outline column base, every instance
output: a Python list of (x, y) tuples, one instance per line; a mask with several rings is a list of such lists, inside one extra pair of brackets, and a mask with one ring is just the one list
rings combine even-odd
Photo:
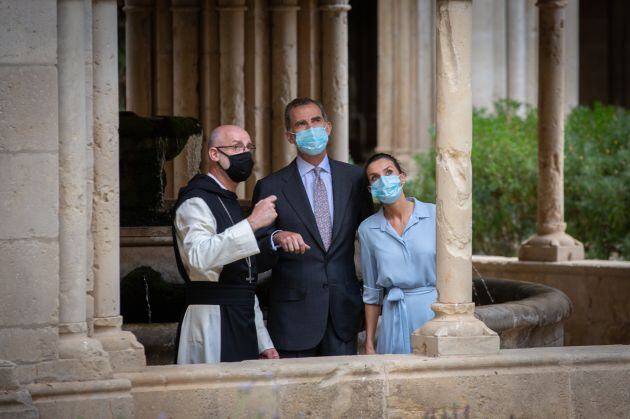
[(518, 256), (520, 261), (558, 262), (563, 261), (584, 260), (584, 248), (582, 243), (563, 232), (545, 235), (536, 235), (530, 238), (521, 245)]
[(117, 316), (106, 318), (94, 318), (94, 337), (102, 344), (103, 348), (109, 355), (111, 365), (114, 372), (131, 372), (143, 369), (146, 365), (146, 359), (143, 346), (138, 341), (133, 333), (121, 330), (122, 320), (122, 316)]
[(33, 405), (30, 393), (26, 390), (20, 389), (15, 373), (16, 365), (10, 361), (0, 360), (0, 419), (9, 418), (23, 418), (27, 419), (32, 418), (34, 419), (39, 417), (38, 411)]
[(40, 369), (46, 372), (47, 376), (54, 377), (56, 381), (65, 381), (84, 380), (105, 379), (111, 377), (112, 371), (107, 352), (104, 351), (101, 343), (97, 340), (86, 336), (85, 332), (77, 333), (65, 333), (61, 332), (59, 336), (59, 359), (53, 362), (42, 365)]
[(413, 353), (430, 356), (467, 355), (477, 355), (498, 353), (500, 346), (500, 337), (481, 321), (474, 317), (474, 303), (451, 304), (436, 303), (431, 306), (437, 316), (412, 334)]

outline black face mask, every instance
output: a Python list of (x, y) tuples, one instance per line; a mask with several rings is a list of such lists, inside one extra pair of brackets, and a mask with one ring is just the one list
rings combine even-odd
[(230, 165), (228, 169), (224, 169), (219, 162), (219, 165), (233, 181), (238, 183), (247, 180), (251, 174), (254, 164), (251, 152), (245, 152), (233, 155), (228, 155), (219, 149), (219, 151), (229, 159)]

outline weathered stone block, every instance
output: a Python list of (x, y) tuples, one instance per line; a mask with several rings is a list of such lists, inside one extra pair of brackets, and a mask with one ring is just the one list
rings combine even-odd
[(58, 297), (58, 244), (56, 240), (43, 241), (37, 240), (18, 240), (16, 241), (0, 241), (0, 265), (2, 269), (0, 280), (2, 284), (2, 293), (0, 293), (0, 315), (1, 323), (6, 326), (15, 326), (27, 324), (36, 324), (53, 323), (57, 321)]
[(37, 0), (0, 0), (0, 63), (21, 63), (25, 62), (39, 64), (55, 64), (57, 57), (57, 9), (56, 2)]
[(56, 238), (58, 234), (58, 212), (59, 198), (58, 175), (58, 155), (51, 153), (41, 153), (33, 154), (21, 153), (9, 155), (0, 153), (0, 194), (3, 198), (0, 202), (0, 218), (3, 222), (0, 226), (0, 239), (20, 239), (33, 237), (44, 238)]
[[(517, 374), (510, 373), (509, 369), (499, 368), (488, 368), (476, 372), (468, 371), (464, 373), (434, 370), (427, 371), (414, 379), (412, 375), (399, 372), (393, 375), (400, 377), (389, 380), (389, 391), (387, 397), (387, 417), (421, 418), (444, 417), (480, 418), (485, 417), (507, 418), (511, 417), (558, 418), (571, 416), (568, 408), (571, 403), (569, 389), (569, 381), (567, 372), (534, 371), (530, 374), (523, 371)], [(537, 403), (531, 402), (538, 399)]]
[(134, 415), (133, 401), (129, 392), (130, 388), (129, 381), (120, 379), (109, 379), (107, 380), (100, 380), (76, 382), (58, 383), (53, 382), (38, 384), (33, 384), (28, 387), (32, 395), (34, 405), (38, 408), (41, 418), (80, 418), (111, 419), (141, 417)]
[(37, 362), (55, 358), (57, 355), (57, 346), (58, 338), (57, 329), (53, 327), (43, 326), (26, 329), (24, 328), (6, 328), (0, 329), (0, 359), (5, 359), (16, 363), (27, 362)]
[(0, 66), (0, 152), (5, 151), (15, 152), (22, 151), (50, 151), (55, 152), (58, 148), (57, 77), (57, 69), (53, 66)]

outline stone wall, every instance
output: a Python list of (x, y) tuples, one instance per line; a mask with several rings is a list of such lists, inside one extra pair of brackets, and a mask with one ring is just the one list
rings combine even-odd
[(57, 13), (57, 2), (14, 1), (2, 0), (0, 6), (0, 193), (3, 198), (0, 204), (0, 258), (2, 291), (0, 297), (0, 358), (18, 363), (17, 373), (18, 381), (33, 380), (35, 373), (34, 363), (57, 359), (57, 337), (59, 278), (59, 226), (58, 217), (59, 201), (58, 164), (59, 160), (57, 74), (57, 21), (53, 18)]
[(136, 417), (200, 418), (215, 417), (344, 417), (354, 418), (403, 417), (416, 418), (459, 417), (468, 418), (491, 417), (627, 417), (630, 404), (630, 352), (627, 346), (551, 348), (503, 350), (497, 355), (433, 358), (413, 355), (336, 357), (313, 359), (258, 361), (209, 365), (148, 367), (144, 372), (123, 374), (132, 381)]
[(564, 342), (566, 346), (589, 345), (630, 344), (630, 262), (624, 262), (589, 260), (570, 262), (545, 263), (541, 262), (520, 262), (515, 258), (510, 258), (487, 256), (474, 256), (473, 264), (482, 276), (529, 281), (547, 285), (562, 291), (570, 298), (573, 304), (573, 312), (565, 323), (564, 334)]

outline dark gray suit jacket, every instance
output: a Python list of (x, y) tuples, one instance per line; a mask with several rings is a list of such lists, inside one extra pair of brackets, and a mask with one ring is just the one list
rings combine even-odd
[[(253, 196), (253, 204), (270, 195), (277, 195), (276, 209), (278, 216), (274, 225), (258, 231), (257, 236), (261, 253), (258, 257), (263, 266), (272, 267), (272, 271), (267, 328), (276, 347), (283, 350), (294, 351), (312, 349), (320, 343), (326, 329), (329, 313), (336, 335), (346, 342), (356, 337), (363, 317), (363, 305), (360, 286), (357, 280), (354, 262), (354, 242), (358, 225), (373, 212), (372, 200), (367, 188), (367, 181), (362, 169), (356, 166), (330, 159), (334, 207), (332, 240), (329, 250), (325, 251), (308, 198), (295, 161), (284, 168), (257, 182)], [(303, 255), (286, 253), (280, 249), (275, 253), (271, 247), (270, 236), (276, 229), (299, 233), (311, 248)]]

